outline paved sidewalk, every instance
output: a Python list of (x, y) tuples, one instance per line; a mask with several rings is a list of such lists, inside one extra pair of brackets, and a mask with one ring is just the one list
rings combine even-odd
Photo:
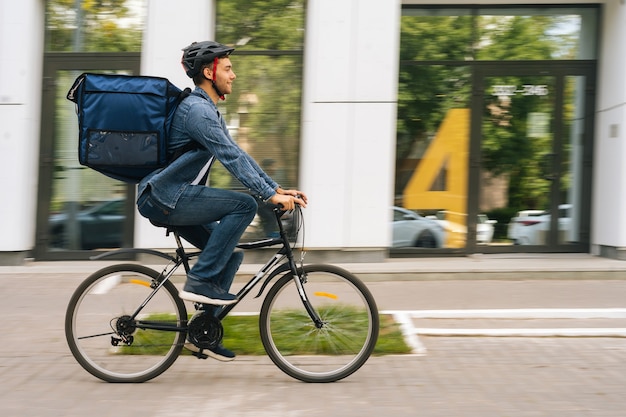
[[(522, 279), (626, 279), (626, 261), (618, 260), (578, 253), (566, 254), (478, 254), (469, 256), (424, 258), (393, 258), (377, 263), (361, 263), (337, 264), (356, 274), (365, 281), (390, 280), (394, 281), (437, 280), (486, 279), (490, 280), (509, 279), (517, 280)], [(109, 261), (78, 261), (28, 262), (20, 266), (0, 266), (0, 276), (7, 273), (12, 275), (57, 273), (76, 274), (88, 274), (106, 265), (124, 262), (119, 260)], [(248, 277), (256, 272), (261, 265), (244, 263), (238, 274), (243, 278)], [(150, 265), (153, 259), (155, 270), (162, 267), (163, 259), (152, 257), (145, 264)]]
[(247, 417), (352, 417), (375, 416), (416, 417), (623, 417), (626, 406), (624, 387), (626, 380), (626, 341), (622, 339), (457, 339), (438, 338), (427, 341), (430, 354), (423, 356), (398, 356), (374, 357), (358, 372), (345, 380), (330, 384), (305, 384), (283, 375), (266, 357), (241, 357), (231, 363), (198, 360), (192, 357), (182, 357), (162, 376), (143, 384), (109, 384), (98, 381), (80, 369), (70, 356), (54, 345), (36, 346), (47, 349), (46, 353), (23, 352), (17, 357), (3, 358), (1, 372), (0, 415), (7, 417), (21, 416), (52, 417), (124, 417), (128, 416), (177, 417), (218, 416)]
[[(267, 357), (239, 357), (232, 364), (183, 356), (163, 375), (145, 384), (105, 384), (85, 372), (71, 356), (64, 338), (64, 311), (74, 289), (99, 263), (86, 262), (33, 263), (19, 267), (0, 267), (0, 291), (4, 296), (0, 308), (3, 319), (0, 325), (0, 417), (59, 416), (214, 416), (361, 417), (365, 416), (476, 417), (623, 417), (626, 409), (626, 338), (531, 338), (421, 337), (427, 354), (373, 357), (357, 374), (333, 384), (305, 384), (292, 379), (276, 368)], [(364, 274), (381, 310), (508, 308), (626, 308), (626, 263), (581, 255), (544, 258), (536, 257), (519, 259), (494, 257), (419, 259), (412, 262), (402, 260), (373, 265), (346, 266), (360, 276)], [(485, 279), (484, 273), (506, 273), (505, 265), (528, 272), (542, 272), (527, 279), (513, 279), (504, 274)], [(244, 301), (236, 310), (258, 311), (258, 300)], [(418, 266), (437, 275), (419, 276)], [(556, 272), (571, 273), (567, 280)], [(462, 273), (472, 271), (473, 278)], [(446, 279), (434, 279), (444, 273)]]

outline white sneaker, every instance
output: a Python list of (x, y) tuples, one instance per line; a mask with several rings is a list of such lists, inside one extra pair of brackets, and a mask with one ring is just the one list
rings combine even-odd
[(219, 295), (215, 294), (211, 297), (182, 290), (179, 293), (179, 297), (184, 300), (196, 303), (215, 305), (229, 305), (237, 302), (238, 300), (233, 294), (226, 293)]

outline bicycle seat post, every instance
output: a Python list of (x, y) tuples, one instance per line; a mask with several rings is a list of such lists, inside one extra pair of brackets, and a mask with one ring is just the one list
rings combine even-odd
[(189, 273), (190, 268), (188, 260), (188, 256), (187, 256), (182, 243), (180, 236), (178, 232), (175, 228), (168, 228), (168, 235), (170, 231), (173, 233), (177, 246), (176, 251), (177, 257), (181, 260), (186, 272)]

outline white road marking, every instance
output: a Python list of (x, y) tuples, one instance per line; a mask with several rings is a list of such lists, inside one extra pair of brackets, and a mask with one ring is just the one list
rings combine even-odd
[(419, 310), (399, 311), (389, 310), (380, 312), (386, 314), (393, 314), (397, 313), (408, 314), (413, 318), (425, 318), (444, 319), (457, 318), (486, 319), (490, 318), (494, 319), (545, 319), (550, 318), (554, 319), (567, 318), (576, 319), (609, 318), (613, 319), (620, 318), (626, 318), (626, 308), (551, 308), (529, 308), (525, 309), (468, 309), (446, 310)]
[(106, 294), (122, 282), (122, 275), (113, 275), (107, 278), (106, 278), (97, 284), (91, 289), (89, 293), (92, 294), (101, 295)]
[(536, 308), (532, 309), (502, 309), (416, 310), (410, 311), (388, 310), (379, 312), (383, 314), (391, 314), (398, 323), (407, 343), (417, 355), (426, 353), (426, 349), (419, 339), (419, 335), (442, 336), (474, 336), (497, 337), (626, 337), (626, 328), (482, 328), (478, 329), (464, 328), (431, 328), (415, 327), (413, 320), (418, 319), (558, 319), (626, 319), (626, 308), (567, 308), (557, 309)]

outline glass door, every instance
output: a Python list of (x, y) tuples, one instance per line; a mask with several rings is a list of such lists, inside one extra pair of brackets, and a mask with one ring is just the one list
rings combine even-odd
[[(477, 246), (486, 241), (488, 246), (502, 248), (510, 245), (517, 251), (578, 251), (588, 244), (588, 204), (590, 188), (591, 128), (593, 117), (591, 98), (588, 92), (593, 90), (592, 77), (587, 72), (558, 68), (549, 71), (541, 68), (518, 69), (501, 67), (497, 69), (481, 69), (478, 78), (480, 110), (473, 115), (474, 150), (479, 162), (473, 172), (478, 188), (478, 200), (475, 204), (479, 214), (489, 221), (489, 227), (477, 223), (475, 231)], [(494, 235), (488, 240), (482, 236), (488, 228)]]
[(78, 121), (74, 104), (66, 99), (66, 95), (76, 78), (83, 72), (114, 72), (130, 74), (138, 72), (139, 54), (47, 54), (42, 101), (42, 120), (38, 203), (37, 214), (37, 237), (34, 258), (55, 260), (88, 258), (96, 250), (133, 246), (134, 207), (134, 188), (82, 166), (78, 162)]

